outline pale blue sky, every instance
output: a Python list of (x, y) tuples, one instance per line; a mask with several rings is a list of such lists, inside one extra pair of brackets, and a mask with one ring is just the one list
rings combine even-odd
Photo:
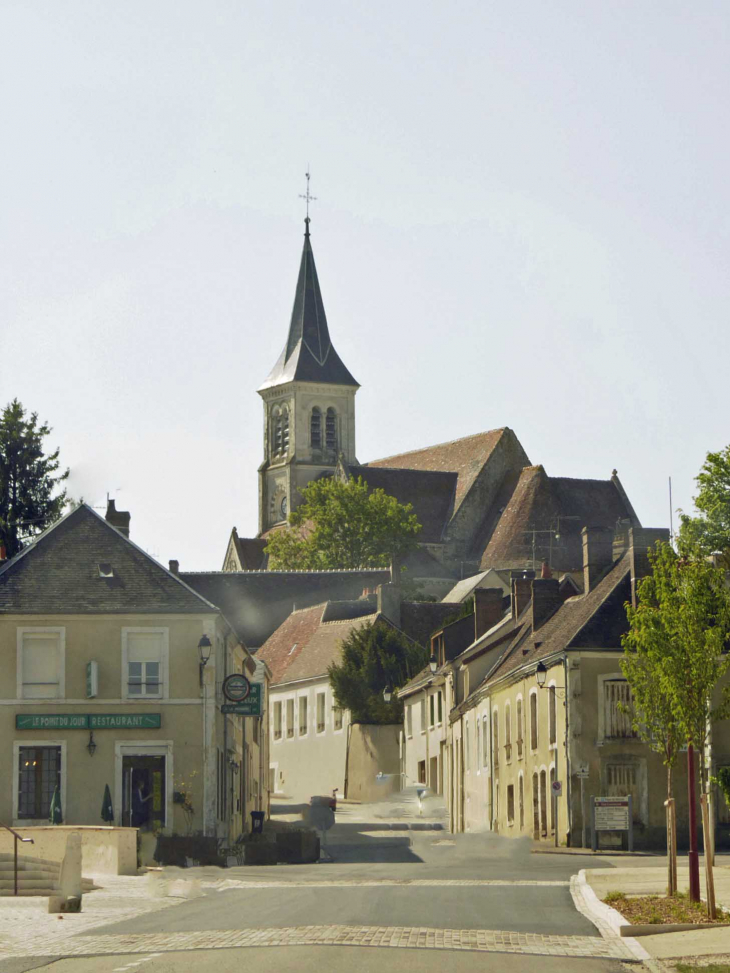
[(689, 506), (704, 453), (730, 443), (727, 402), (730, 288), (728, 269), (730, 11), (727, 2), (406, 2), (357, 5), (323, 2), (5, 0), (0, 10), (1, 213), (2, 405), (15, 396), (51, 423), (76, 495), (101, 505), (108, 490), (132, 513), (132, 538), (163, 561), (176, 556), (184, 569), (219, 569), (230, 527), (255, 534), (263, 408), (254, 390), (272, 367), (285, 340), (301, 248), (305, 168), (312, 165), (313, 242), (331, 333), (338, 352), (358, 380), (358, 458), (363, 461), (505, 425), (514, 429), (530, 457), (553, 475), (608, 477), (615, 466), (644, 525), (668, 524), (667, 476), (673, 475), (676, 506)]

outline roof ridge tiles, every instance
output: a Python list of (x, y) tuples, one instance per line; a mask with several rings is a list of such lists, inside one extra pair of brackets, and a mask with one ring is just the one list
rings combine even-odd
[[(428, 445), (399, 453), (392, 454), (370, 462), (375, 463), (381, 463), (388, 459), (400, 458), (411, 455), (441, 448), (443, 447), (465, 442), (471, 439), (475, 439), (492, 434), (505, 432), (510, 427), (505, 426), (487, 430), (435, 444)], [(370, 465), (368, 463), (359, 465)]]

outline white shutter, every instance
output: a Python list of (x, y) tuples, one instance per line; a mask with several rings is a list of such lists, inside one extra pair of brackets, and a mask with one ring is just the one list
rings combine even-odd
[(54, 698), (59, 696), (59, 641), (57, 637), (44, 635), (40, 636), (26, 634), (23, 639), (22, 662), (23, 698)]
[(162, 663), (162, 634), (157, 632), (148, 633), (128, 633), (127, 644), (128, 662), (155, 662)]

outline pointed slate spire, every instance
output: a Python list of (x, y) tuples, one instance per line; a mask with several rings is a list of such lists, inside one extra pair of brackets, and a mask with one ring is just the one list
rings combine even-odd
[(290, 326), (286, 345), (271, 373), (260, 387), (259, 391), (292, 381), (303, 381), (359, 387), (359, 383), (355, 380), (338, 355), (331, 342), (310, 239), (309, 226), (310, 221), (308, 216), (305, 221), (305, 237)]

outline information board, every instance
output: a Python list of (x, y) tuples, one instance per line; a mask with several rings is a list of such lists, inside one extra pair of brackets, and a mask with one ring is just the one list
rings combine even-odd
[(628, 797), (611, 798), (598, 797), (594, 798), (595, 813), (595, 830), (600, 831), (610, 831), (629, 830), (630, 824), (630, 805)]
[(261, 684), (252, 683), (250, 686), (250, 692), (246, 699), (240, 702), (222, 704), (221, 711), (224, 714), (246, 716), (262, 716), (261, 695)]

